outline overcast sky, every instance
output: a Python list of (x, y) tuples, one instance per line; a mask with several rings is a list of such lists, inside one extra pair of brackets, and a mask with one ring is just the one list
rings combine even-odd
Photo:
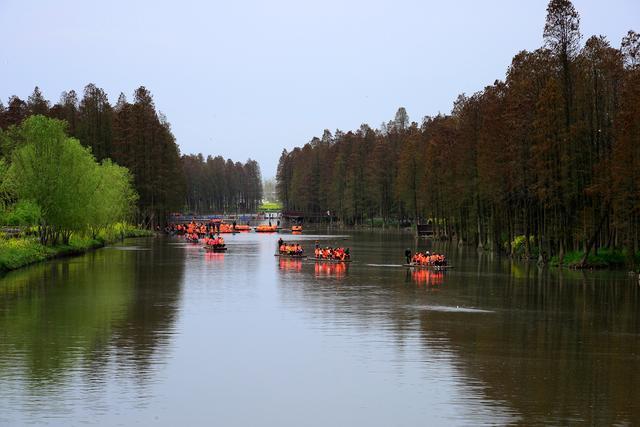
[[(60, 0), (54, 1), (0, 0), (0, 97), (6, 106), (8, 96), (15, 94), (26, 100), (36, 84), (53, 103), (64, 90), (75, 89), (80, 95), (85, 84), (92, 82), (106, 90), (113, 103), (121, 91), (130, 98), (135, 88), (143, 84), (152, 92), (157, 108), (166, 114), (183, 153), (219, 154), (241, 162), (250, 157), (259, 161), (265, 179), (274, 176), (281, 149), (302, 145), (326, 129), (356, 130), (362, 122), (375, 127), (392, 118), (400, 105), (406, 108), (412, 120), (419, 121), (423, 116), (449, 112), (458, 93), (472, 93), (503, 77), (512, 57), (521, 49), (533, 50), (541, 45), (547, 0), (491, 0), (429, 1), (325, 0), (310, 2), (300, 0), (248, 1), (206, 1)], [(640, 32), (640, 0), (573, 0), (580, 14), (583, 39), (594, 34), (604, 34), (616, 48), (629, 28)]]

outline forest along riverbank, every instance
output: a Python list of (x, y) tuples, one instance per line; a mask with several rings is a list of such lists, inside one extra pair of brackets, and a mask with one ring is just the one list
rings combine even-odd
[[(580, 15), (569, 0), (549, 2), (541, 49), (516, 53), (503, 81), (499, 80), (472, 95), (459, 94), (450, 113), (410, 120), (405, 107), (399, 108), (394, 118), (376, 129), (364, 123), (356, 130), (325, 131), (302, 146), (282, 151), (277, 170), (277, 192), (285, 210), (304, 216), (353, 224), (392, 220), (429, 221), (436, 236), (490, 250), (558, 265), (586, 268), (626, 264), (629, 269), (640, 269), (640, 189), (638, 177), (640, 150), (638, 127), (640, 115), (640, 35), (631, 29), (622, 39), (619, 48), (602, 36), (590, 36), (581, 44)], [(603, 249), (603, 253), (591, 259), (590, 255)]]
[[(637, 271), (640, 266), (640, 252), (636, 253), (634, 257), (635, 268), (628, 268), (629, 260), (624, 250), (608, 248), (593, 249), (584, 261), (584, 251), (570, 251), (565, 254), (561, 263), (558, 256), (554, 256), (545, 263), (553, 267), (564, 267), (572, 269), (597, 269), (628, 270)], [(457, 242), (442, 236), (438, 238), (426, 238), (417, 236), (415, 226), (405, 227), (394, 224), (383, 226), (380, 222), (373, 226), (367, 224), (357, 225), (343, 225), (339, 223), (334, 225), (320, 224), (313, 224), (305, 225), (304, 232), (349, 233), (364, 233), (381, 234), (389, 236), (414, 236), (418, 241), (429, 242), (450, 247), (459, 247), (472, 248), (472, 244)], [(539, 263), (538, 253), (531, 253), (528, 257), (524, 250), (523, 235), (512, 241), (513, 252), (509, 253), (501, 251), (495, 251), (489, 247), (478, 247), (477, 250), (481, 252), (496, 253), (506, 258), (524, 262)]]

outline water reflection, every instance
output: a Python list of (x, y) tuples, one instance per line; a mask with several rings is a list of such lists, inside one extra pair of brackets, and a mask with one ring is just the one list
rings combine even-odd
[[(65, 259), (31, 267), (8, 274), (0, 282), (0, 328), (3, 338), (0, 347), (0, 409), (21, 395), (21, 389), (32, 397), (28, 400), (18, 400), (15, 404), (32, 406), (33, 416), (44, 415), (52, 416), (69, 408), (59, 403), (77, 392), (79, 386), (91, 397), (91, 391), (103, 387), (112, 375), (132, 381), (141, 396), (145, 395), (146, 381), (152, 380), (154, 367), (164, 355), (162, 348), (167, 346), (179, 301), (182, 272), (181, 261), (163, 264), (168, 248), (158, 242), (144, 240), (139, 243), (152, 250), (127, 250), (107, 249), (96, 251), (85, 256)], [(144, 267), (143, 259), (153, 259), (159, 262), (152, 268)]]
[(410, 276), (412, 281), (419, 287), (423, 287), (428, 288), (437, 287), (442, 284), (444, 280), (445, 272), (443, 271), (438, 271), (427, 269), (413, 268), (415, 269), (407, 269), (407, 276)]
[[(640, 420), (640, 404), (631, 397), (640, 382), (640, 289), (624, 272), (583, 272), (539, 268), (534, 264), (515, 262), (507, 258), (456, 247), (441, 247), (420, 243), (448, 254), (456, 269), (445, 272), (393, 268), (389, 261), (389, 253), (401, 254), (407, 244), (388, 242), (378, 244), (375, 237), (355, 235), (352, 252), (370, 268), (358, 267), (341, 285), (340, 294), (306, 280), (306, 286), (289, 287), (286, 281), (282, 283), (286, 305), (304, 304), (311, 319), (318, 319), (319, 327), (331, 334), (345, 334), (353, 338), (353, 330), (376, 341), (380, 346), (391, 345), (401, 354), (419, 360), (422, 366), (411, 374), (440, 378), (457, 388), (453, 395), (465, 408), (465, 417), (449, 419), (454, 423), (463, 420), (481, 423), (490, 420), (497, 423), (512, 422), (527, 424), (563, 424), (571, 422), (590, 424), (634, 424)], [(416, 332), (423, 352), (416, 354), (412, 352)], [(448, 364), (454, 369), (445, 380), (440, 370)], [(420, 288), (439, 289), (438, 293), (418, 294)], [(400, 282), (413, 283), (416, 287), (396, 286)], [(407, 369), (406, 359), (398, 368)]]
[(314, 268), (315, 274), (315, 278), (336, 278), (341, 279), (347, 276), (349, 263), (337, 263), (319, 262), (315, 262)]
[(210, 263), (219, 264), (223, 264), (224, 262), (225, 254), (221, 252), (204, 251), (204, 256), (206, 261)]
[(286, 258), (279, 257), (279, 266), (280, 270), (287, 271), (302, 272), (302, 260), (298, 259)]
[[(268, 421), (278, 425), (555, 424), (640, 424), (640, 412), (634, 394), (640, 380), (640, 287), (626, 275), (613, 272), (578, 272), (547, 269), (454, 246), (438, 246), (403, 236), (355, 233), (349, 243), (354, 262), (345, 265), (273, 257), (277, 236), (251, 233), (229, 237), (227, 254), (208, 253), (176, 240), (155, 239), (127, 244), (128, 250), (109, 249), (16, 272), (0, 281), (0, 424), (22, 424), (55, 415), (62, 425), (96, 422), (103, 424), (147, 424), (158, 415), (160, 425), (188, 424), (255, 425)], [(407, 247), (444, 251), (455, 268), (449, 272), (401, 268), (402, 253)], [(346, 236), (298, 236), (308, 252), (318, 238), (334, 243)]]
[(639, 383), (640, 356), (639, 291), (624, 280), (612, 279), (611, 274), (548, 270), (506, 262), (504, 274), (498, 275), (491, 270), (480, 267), (477, 276), (480, 287), (461, 280), (460, 293), (463, 299), (476, 306), (496, 310), (496, 315), (486, 316), (479, 322), (468, 322), (463, 329), (452, 322), (450, 314), (431, 312), (425, 315), (424, 330), (433, 333), (444, 333), (448, 340), (446, 346), (455, 348), (461, 359), (460, 365), (469, 375), (479, 379), (485, 384), (485, 392), (490, 399), (507, 401), (517, 409), (526, 424), (548, 423), (563, 424), (569, 421), (593, 424), (632, 423), (640, 419), (640, 406), (635, 399), (630, 399)]

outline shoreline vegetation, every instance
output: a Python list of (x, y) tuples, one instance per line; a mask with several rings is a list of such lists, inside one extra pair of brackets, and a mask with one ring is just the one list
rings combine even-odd
[[(12, 163), (13, 152), (25, 142), (20, 129), (29, 118), (36, 116), (59, 120), (65, 124), (64, 131), (67, 136), (79, 142), (82, 147), (87, 148), (98, 164), (107, 161), (127, 169), (131, 176), (131, 184), (138, 195), (131, 223), (140, 224), (144, 228), (155, 229), (158, 225), (163, 226), (168, 215), (178, 211), (215, 210), (235, 212), (256, 208), (262, 198), (261, 174), (259, 164), (250, 158), (243, 163), (218, 156), (181, 153), (166, 116), (157, 110), (151, 93), (144, 85), (136, 89), (131, 103), (122, 92), (114, 105), (110, 103), (106, 92), (91, 82), (85, 88), (81, 96), (73, 90), (63, 92), (58, 102), (53, 104), (47, 100), (37, 86), (26, 101), (14, 95), (9, 97), (6, 107), (0, 99), (0, 185), (3, 177), (3, 169)], [(14, 201), (0, 187), (0, 214), (5, 203)]]
[[(628, 256), (624, 250), (600, 249), (589, 254), (587, 260), (583, 263), (584, 252), (579, 250), (566, 253), (561, 264), (557, 256), (552, 257), (547, 263), (539, 263), (537, 249), (532, 246), (533, 252), (527, 257), (523, 249), (523, 243), (524, 236), (518, 236), (512, 244), (514, 249), (513, 253), (507, 253), (498, 250), (497, 254), (509, 257), (516, 261), (544, 264), (554, 267), (589, 270), (606, 269), (628, 270)], [(338, 232), (367, 232), (411, 235), (422, 241), (432, 241), (438, 244), (462, 245), (460, 243), (445, 239), (432, 239), (417, 237), (415, 227), (402, 227), (397, 223), (388, 224), (385, 226), (377, 223), (373, 226), (366, 224), (346, 226), (339, 224), (335, 224), (331, 226), (318, 224), (316, 228), (311, 226), (304, 229), (311, 232), (317, 231)], [(633, 271), (638, 272), (640, 265), (640, 250), (633, 256), (635, 268)], [(492, 251), (488, 248), (478, 248), (479, 251)]]
[(0, 239), (0, 276), (9, 272), (34, 264), (52, 259), (82, 255), (93, 250), (99, 249), (111, 244), (128, 238), (143, 237), (150, 237), (156, 235), (152, 230), (140, 229), (129, 226), (123, 226), (106, 233), (102, 233), (95, 238), (71, 236), (68, 244), (61, 244), (53, 246), (46, 246), (40, 243), (38, 238), (34, 236)]
[[(171, 213), (186, 209), (219, 209), (233, 211), (257, 207), (263, 196), (259, 164), (249, 158), (244, 164), (217, 156), (189, 155), (181, 154), (166, 117), (156, 109), (150, 92), (142, 86), (135, 91), (132, 103), (122, 93), (112, 107), (105, 92), (93, 84), (88, 84), (81, 100), (74, 91), (63, 92), (58, 103), (50, 105), (37, 86), (26, 102), (12, 95), (6, 107), (0, 102), (0, 227), (6, 231), (0, 233), (0, 273), (50, 258), (80, 254), (126, 237), (154, 234), (141, 229), (159, 230)], [(138, 224), (140, 231), (123, 224)]]
[(280, 155), (276, 179), (278, 196), (288, 214), (310, 221), (355, 226), (377, 221), (432, 225), (434, 237), (518, 258), (537, 259), (539, 263), (585, 268), (619, 265), (622, 257), (628, 269), (640, 269), (637, 254), (640, 248), (640, 60), (640, 34), (630, 29), (617, 47), (604, 37), (595, 35), (584, 40), (580, 30), (580, 17), (570, 0), (550, 0), (542, 33), (545, 44), (536, 50), (517, 52), (503, 78), (470, 95), (461, 94), (455, 101), (451, 112), (411, 122), (405, 108), (399, 108), (394, 119), (375, 128), (365, 124), (351, 131), (325, 129), (323, 135)]
[(8, 271), (51, 258), (81, 254), (128, 235), (140, 235), (130, 225), (139, 196), (133, 187), (133, 178), (129, 170), (106, 159), (98, 162), (89, 148), (85, 147), (76, 139), (68, 136), (66, 132), (67, 122), (34, 114), (17, 126), (11, 127), (5, 136), (0, 130), (0, 139), (3, 155), (0, 159), (0, 224), (7, 226), (0, 241), (0, 271)]

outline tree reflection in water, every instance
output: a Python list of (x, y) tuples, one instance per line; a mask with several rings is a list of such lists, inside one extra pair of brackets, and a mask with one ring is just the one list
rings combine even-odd
[[(0, 328), (8, 345), (0, 345), (0, 384), (12, 378), (21, 378), (27, 388), (40, 398), (47, 389), (55, 396), (63, 388), (81, 378), (89, 384), (100, 384), (110, 374), (136, 381), (140, 387), (162, 355), (175, 320), (183, 274), (182, 251), (145, 239), (140, 244), (153, 246), (153, 250), (146, 248), (126, 247), (100, 250), (84, 256), (59, 260), (37, 265), (8, 274), (0, 282)], [(4, 395), (0, 389), (0, 401)]]

